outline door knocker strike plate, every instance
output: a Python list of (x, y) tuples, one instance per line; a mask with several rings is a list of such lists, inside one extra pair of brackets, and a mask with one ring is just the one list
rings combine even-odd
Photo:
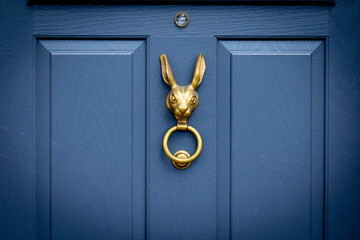
[[(202, 140), (200, 135), (196, 129), (187, 125), (187, 120), (190, 115), (197, 106), (199, 101), (197, 92), (195, 91), (202, 81), (206, 67), (203, 54), (200, 54), (197, 60), (193, 77), (191, 84), (184, 86), (177, 85), (167, 58), (163, 53), (160, 57), (163, 81), (169, 85), (171, 89), (166, 98), (166, 104), (168, 108), (174, 115), (177, 120), (177, 125), (169, 129), (166, 133), (163, 140), (163, 147), (166, 154), (172, 161), (174, 166), (179, 169), (185, 169), (190, 166), (191, 162), (199, 156), (202, 148)], [(198, 145), (194, 155), (190, 156), (190, 154), (183, 150), (178, 151), (173, 155), (168, 148), (168, 140), (171, 134), (177, 130), (182, 131), (190, 131), (195, 135)]]

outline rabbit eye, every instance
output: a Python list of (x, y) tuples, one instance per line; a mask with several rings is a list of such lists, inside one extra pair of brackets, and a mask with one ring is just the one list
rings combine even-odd
[(174, 94), (173, 93), (170, 97), (170, 101), (174, 103), (177, 101), (177, 100)]
[(193, 95), (190, 101), (190, 103), (194, 104), (196, 101), (196, 97), (194, 96)]

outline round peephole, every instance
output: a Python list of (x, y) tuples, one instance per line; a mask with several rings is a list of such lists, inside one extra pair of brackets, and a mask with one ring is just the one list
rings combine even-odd
[(177, 26), (182, 28), (187, 26), (189, 22), (189, 17), (186, 13), (182, 12), (180, 12), (175, 15), (174, 21)]

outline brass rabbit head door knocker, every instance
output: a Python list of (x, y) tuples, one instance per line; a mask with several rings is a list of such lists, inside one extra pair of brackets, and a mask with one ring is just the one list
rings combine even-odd
[[(169, 129), (165, 135), (163, 141), (163, 147), (166, 154), (172, 161), (174, 166), (179, 169), (185, 169), (190, 166), (191, 162), (199, 156), (202, 148), (202, 140), (200, 135), (195, 128), (187, 125), (187, 120), (191, 113), (197, 106), (199, 101), (196, 89), (200, 84), (204, 75), (206, 67), (203, 54), (200, 54), (197, 60), (193, 77), (191, 84), (184, 86), (179, 86), (176, 82), (166, 55), (162, 54), (160, 57), (162, 72), (162, 76), (165, 83), (169, 85), (171, 89), (166, 98), (166, 104), (169, 109), (174, 115), (177, 120), (177, 125)], [(177, 151), (174, 155), (169, 152), (168, 145), (168, 140), (171, 134), (176, 130), (183, 131), (190, 131), (195, 135), (198, 145), (196, 151), (192, 156), (184, 150)]]

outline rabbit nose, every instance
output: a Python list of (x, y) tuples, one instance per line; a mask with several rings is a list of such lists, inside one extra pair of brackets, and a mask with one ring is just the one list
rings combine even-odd
[(179, 106), (178, 108), (181, 113), (185, 113), (187, 111), (188, 107), (186, 106)]

